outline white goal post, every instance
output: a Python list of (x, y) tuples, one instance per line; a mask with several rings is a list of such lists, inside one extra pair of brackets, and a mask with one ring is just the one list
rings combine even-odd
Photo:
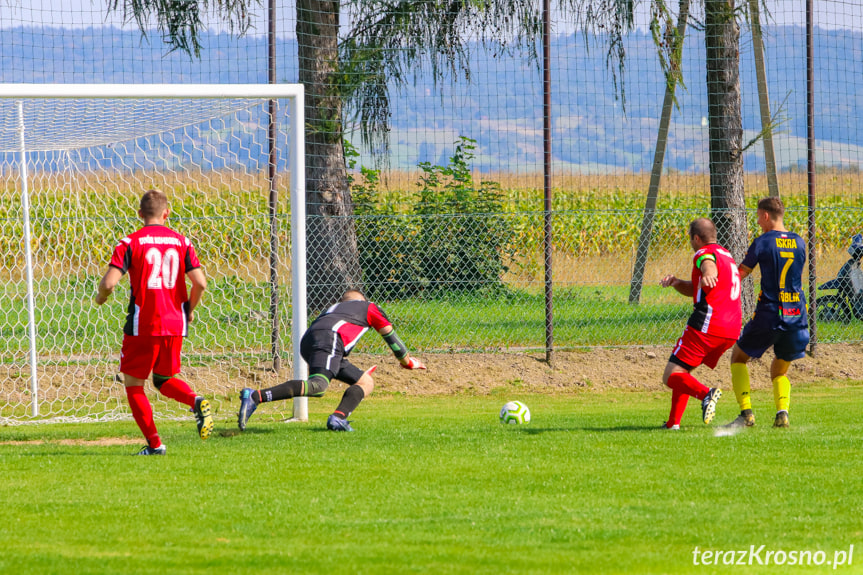
[[(126, 306), (120, 289), (114, 296), (114, 311), (104, 313), (81, 303), (81, 296), (94, 293), (93, 277), (108, 264), (105, 242), (113, 244), (133, 225), (133, 200), (149, 187), (171, 186), (182, 199), (177, 205), (169, 193), (173, 218), (187, 226), (199, 252), (211, 241), (213, 254), (225, 255), (224, 269), (201, 258), (205, 268), (216, 272), (216, 309), (209, 312), (212, 323), (193, 344), (199, 378), (220, 383), (208, 391), (227, 398), (246, 383), (231, 380), (235, 375), (259, 382), (262, 358), (270, 351), (275, 368), (279, 368), (279, 327), (278, 271), (288, 266), (278, 258), (279, 233), (284, 231), (273, 197), (277, 169), (290, 173), (290, 317), (293, 378), (306, 379), (308, 369), (300, 355), (299, 342), (306, 327), (305, 154), (303, 85), (293, 84), (0, 84), (0, 179), (3, 204), (20, 194), (16, 207), (0, 211), (0, 234), (15, 251), (0, 261), (0, 297), (22, 301), (0, 317), (0, 421), (14, 423), (39, 417), (56, 420), (109, 419), (126, 410), (108, 385), (88, 385), (87, 378), (116, 381), (116, 373), (104, 373), (120, 353), (113, 335), (123, 324), (115, 309)], [(293, 420), (308, 420), (307, 398), (294, 398)], [(40, 357), (50, 355), (51, 374), (40, 375)], [(268, 172), (270, 191), (268, 211), (260, 194), (265, 188)], [(284, 101), (287, 120), (279, 123), (276, 112)], [(21, 409), (25, 397), (29, 406), (26, 416)], [(27, 390), (21, 385), (28, 368)]]

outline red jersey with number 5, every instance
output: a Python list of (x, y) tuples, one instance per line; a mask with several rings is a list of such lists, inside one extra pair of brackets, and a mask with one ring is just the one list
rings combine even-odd
[[(694, 309), (687, 323), (690, 327), (707, 334), (736, 339), (740, 334), (742, 315), (740, 297), (740, 278), (736, 263), (729, 252), (717, 244), (709, 244), (695, 252), (693, 259), (693, 267), (691, 275), (693, 290)], [(712, 288), (701, 288), (701, 266), (705, 260), (713, 261), (717, 265), (718, 275), (717, 284)]]
[(125, 335), (178, 336), (187, 336), (188, 318), (187, 304), (188, 298), (185, 280), (186, 273), (201, 266), (190, 240), (178, 233), (162, 225), (147, 225), (121, 240), (115, 248), (109, 265), (118, 269), (123, 273), (129, 272), (131, 292), (124, 330)]

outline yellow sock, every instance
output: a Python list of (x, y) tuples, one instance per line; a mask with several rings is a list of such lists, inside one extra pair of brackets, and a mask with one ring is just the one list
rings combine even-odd
[(736, 398), (741, 410), (751, 409), (750, 386), (750, 378), (748, 368), (745, 363), (731, 363), (731, 369), (732, 383)]
[(774, 397), (777, 411), (788, 411), (790, 404), (790, 381), (787, 376), (783, 375), (772, 379), (774, 393)]

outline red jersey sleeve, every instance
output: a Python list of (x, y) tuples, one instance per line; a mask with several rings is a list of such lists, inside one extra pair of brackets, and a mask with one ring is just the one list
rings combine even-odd
[(199, 261), (195, 250), (192, 243), (188, 238), (185, 238), (185, 242), (187, 248), (185, 256), (185, 269), (186, 273), (194, 269), (202, 267)]
[(119, 269), (124, 275), (128, 270), (131, 263), (132, 254), (131, 245), (131, 239), (128, 237), (123, 237), (114, 249), (109, 265)]
[(367, 318), (368, 324), (377, 331), (385, 327), (392, 325), (383, 311), (375, 303), (370, 303), (368, 307)]

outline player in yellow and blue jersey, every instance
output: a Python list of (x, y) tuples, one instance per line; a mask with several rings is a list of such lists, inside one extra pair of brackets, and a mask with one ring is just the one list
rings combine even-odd
[(773, 427), (789, 427), (790, 385), (787, 373), (792, 361), (804, 357), (809, 340), (806, 299), (802, 289), (802, 275), (806, 260), (805, 243), (800, 236), (786, 229), (783, 222), (785, 209), (779, 197), (768, 197), (759, 201), (757, 210), (758, 224), (763, 233), (753, 241), (739, 267), (741, 278), (745, 278), (758, 266), (761, 272), (761, 289), (753, 319), (747, 323), (732, 351), (731, 361), (732, 383), (742, 413), (728, 426), (733, 427), (749, 427), (755, 425), (750, 396), (750, 378), (747, 364), (751, 358), (759, 358), (772, 346), (775, 356), (770, 369), (777, 412)]

